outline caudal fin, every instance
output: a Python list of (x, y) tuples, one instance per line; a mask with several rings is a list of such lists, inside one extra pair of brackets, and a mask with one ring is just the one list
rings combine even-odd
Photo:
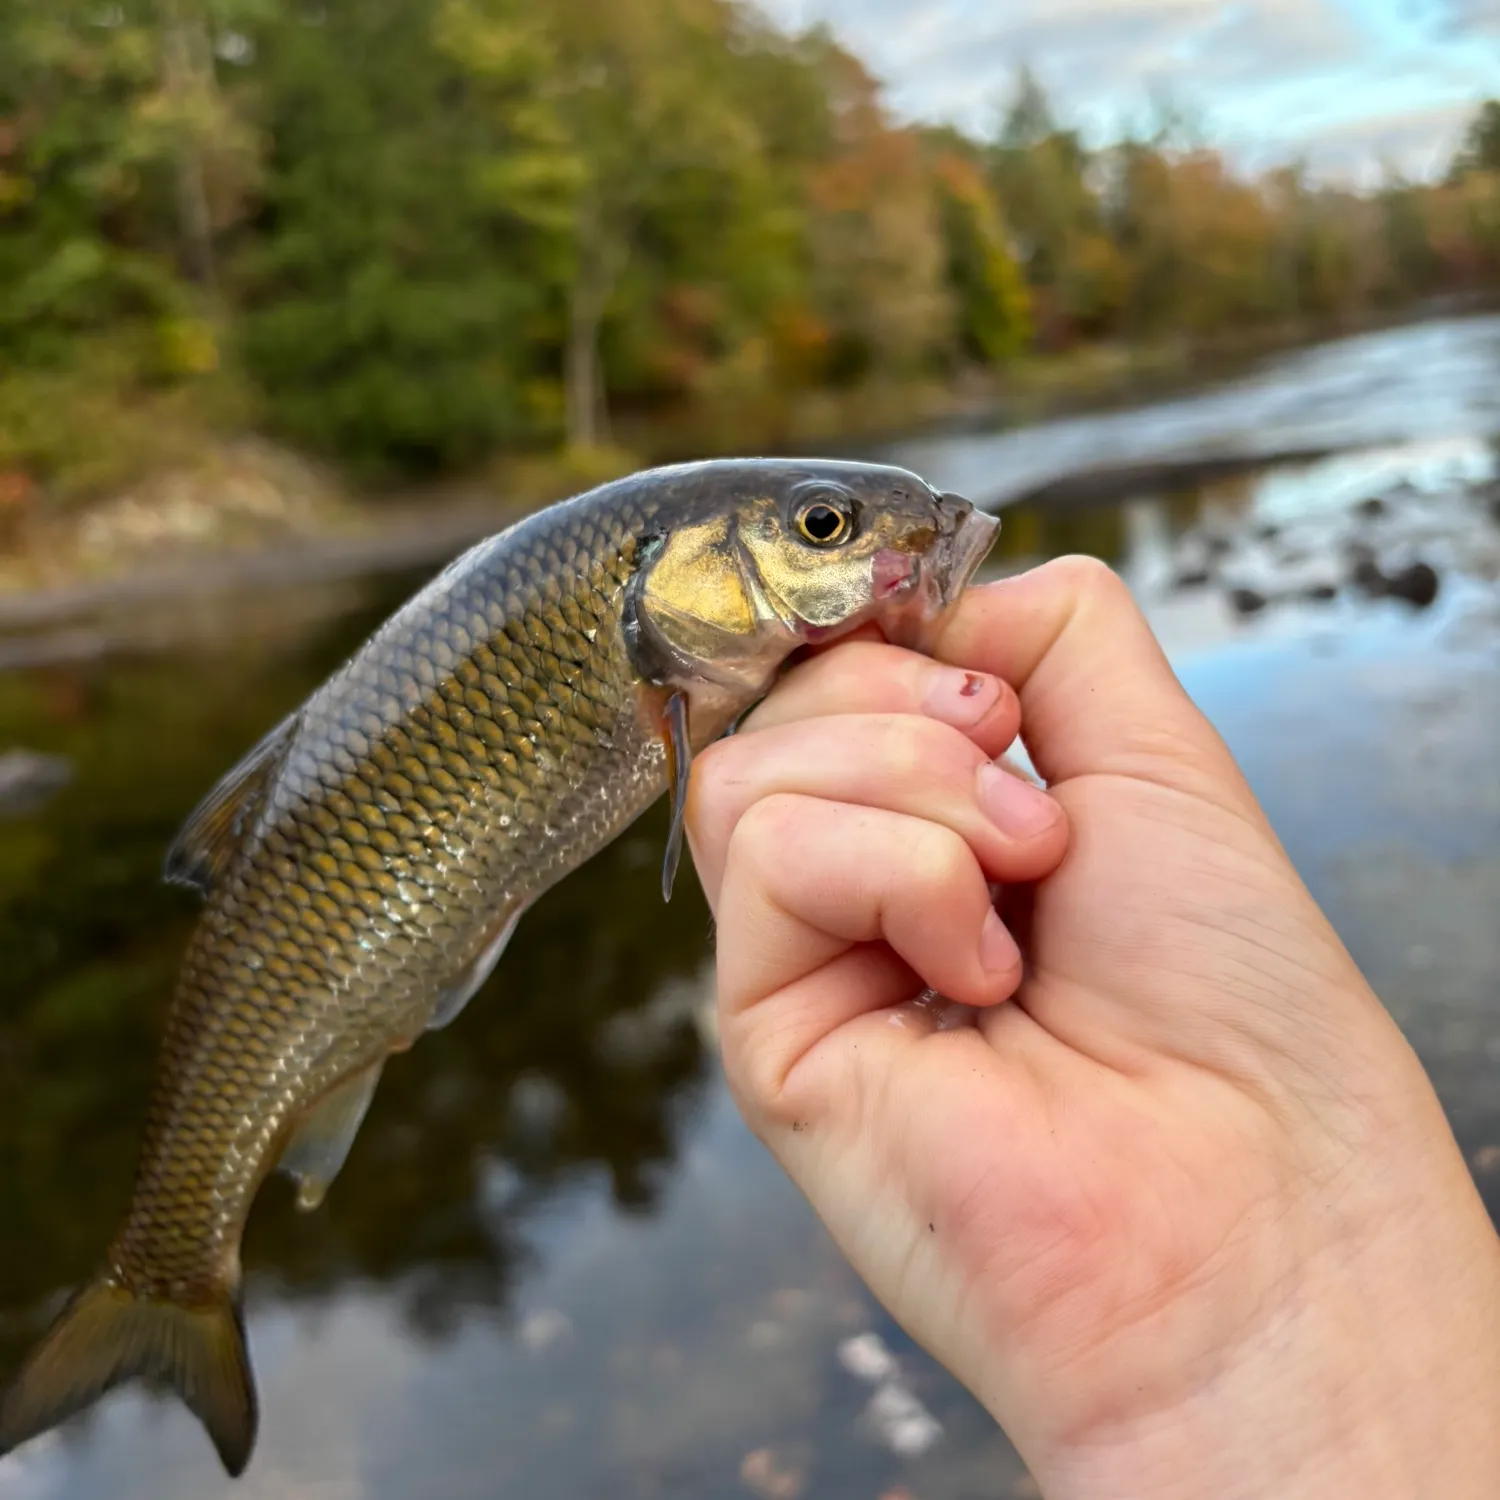
[(201, 1421), (231, 1477), (243, 1473), (255, 1442), (259, 1411), (239, 1308), (229, 1295), (209, 1305), (194, 1308), (136, 1295), (107, 1276), (87, 1285), (71, 1299), (25, 1363), (0, 1402), (0, 1457), (93, 1403), (113, 1387), (135, 1377), (167, 1382)]

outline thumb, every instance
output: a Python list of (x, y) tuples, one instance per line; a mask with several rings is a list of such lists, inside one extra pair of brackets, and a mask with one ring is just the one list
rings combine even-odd
[(1119, 776), (1163, 784), (1226, 807), (1269, 834), (1269, 825), (1224, 743), (1179, 682), (1149, 624), (1123, 580), (1099, 560), (1080, 556), (1061, 558), (1026, 573), (968, 590), (940, 635), (933, 653), (941, 660), (992, 673), (1011, 685), (1021, 698), (1024, 741), (1035, 766), (1052, 786), (1089, 775)]

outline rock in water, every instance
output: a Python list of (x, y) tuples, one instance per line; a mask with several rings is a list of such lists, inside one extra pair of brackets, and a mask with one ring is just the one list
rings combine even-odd
[(1402, 599), (1418, 608), (1428, 608), (1436, 601), (1440, 588), (1440, 579), (1435, 569), (1424, 561), (1417, 561), (1386, 578), (1386, 587), (1388, 594)]
[(0, 753), (0, 816), (17, 816), (36, 811), (72, 779), (72, 765), (66, 758), (22, 750)]

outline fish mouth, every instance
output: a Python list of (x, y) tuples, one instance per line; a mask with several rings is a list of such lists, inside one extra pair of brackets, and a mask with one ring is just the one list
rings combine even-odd
[[(991, 549), (1001, 529), (1001, 522), (998, 517), (965, 502), (970, 508), (947, 541), (947, 555), (939, 569), (941, 606), (948, 607), (967, 588)], [(945, 500), (956, 501), (957, 497), (944, 496)]]
[(941, 519), (947, 523), (931, 551), (924, 557), (911, 559), (912, 571), (907, 586), (902, 589), (900, 601), (878, 613), (881, 630), (890, 643), (921, 651), (929, 650), (944, 617), (968, 586), (993, 545), (1002, 525), (998, 517), (974, 507), (972, 503), (956, 495), (939, 496)]

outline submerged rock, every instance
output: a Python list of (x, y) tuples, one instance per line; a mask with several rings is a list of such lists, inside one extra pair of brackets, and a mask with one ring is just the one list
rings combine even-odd
[(1352, 582), (1370, 598), (1398, 598), (1420, 609), (1430, 607), (1437, 599), (1441, 586), (1440, 576), (1430, 563), (1420, 560), (1387, 572), (1373, 557), (1361, 556), (1355, 564), (1351, 576)]
[(1440, 590), (1440, 579), (1435, 569), (1425, 561), (1417, 561), (1386, 578), (1387, 591), (1391, 596), (1400, 598), (1419, 608), (1428, 608), (1435, 602)]
[(72, 779), (73, 769), (71, 762), (64, 757), (21, 750), (0, 753), (0, 816), (16, 816), (35, 811), (46, 803)]
[(1447, 590), (1469, 583), (1500, 583), (1500, 477), (1445, 473), (1427, 476), (1420, 485), (1377, 473), (1364, 488), (1352, 486), (1348, 474), (1333, 475), (1346, 494), (1323, 497), (1315, 490), (1303, 513), (1289, 507), (1285, 486), (1270, 495), (1271, 515), (1251, 510), (1232, 520), (1214, 514), (1188, 530), (1175, 547), (1164, 588), (1172, 593), (1208, 586), (1220, 594), (1231, 614), (1244, 621), (1284, 605), (1330, 604), (1342, 597), (1384, 602), (1398, 600), (1417, 611), (1430, 609)]
[(1171, 584), (1175, 590), (1182, 591), (1207, 586), (1213, 579), (1213, 573), (1206, 564), (1185, 564), (1179, 566), (1172, 575)]
[(1367, 595), (1373, 598), (1383, 597), (1386, 591), (1386, 579), (1373, 555), (1359, 555), (1353, 565), (1350, 576), (1352, 583)]
[(805, 1475), (801, 1466), (782, 1457), (768, 1446), (746, 1454), (740, 1466), (740, 1481), (747, 1489), (764, 1500), (797, 1500), (805, 1488)]

